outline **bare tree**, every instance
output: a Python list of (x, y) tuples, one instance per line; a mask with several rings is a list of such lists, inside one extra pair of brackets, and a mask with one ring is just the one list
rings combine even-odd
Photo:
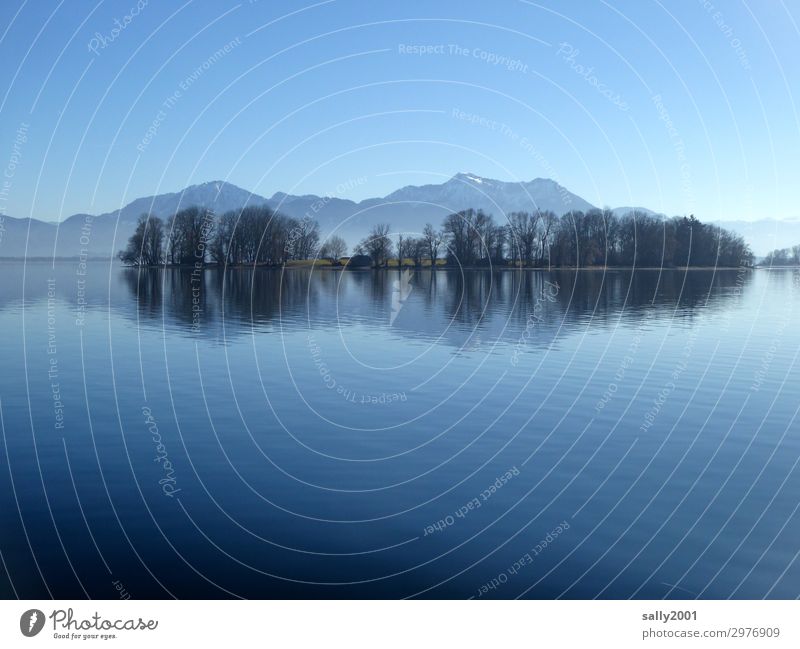
[(551, 234), (558, 221), (556, 214), (548, 210), (541, 213), (541, 224), (542, 222), (540, 241), (541, 246), (540, 257), (540, 264), (544, 265)]
[(422, 263), (427, 251), (427, 241), (422, 237), (411, 239), (410, 246), (410, 255), (413, 260), (414, 265), (417, 267), (421, 267)]
[(318, 247), (320, 238), (319, 231), (319, 225), (316, 221), (306, 218), (302, 218), (290, 231), (290, 238), (293, 242), (291, 258), (301, 260), (312, 259), (317, 256)]
[(490, 256), (494, 263), (504, 261), (504, 252), (505, 248), (507, 231), (505, 227), (497, 225), (493, 228), (489, 242), (487, 242), (487, 247), (490, 252)]
[(491, 256), (494, 245), (494, 239), (496, 230), (493, 217), (479, 209), (475, 215), (472, 225), (472, 229), (470, 233), (470, 256), (473, 263), (477, 262)]
[(373, 265), (377, 267), (386, 266), (392, 251), (392, 243), (389, 237), (390, 227), (388, 224), (377, 224), (370, 230), (369, 234), (359, 245), (372, 259)]
[(533, 265), (535, 251), (538, 232), (538, 225), (541, 217), (539, 212), (532, 214), (525, 212), (512, 212), (509, 216), (509, 221), (511, 228), (511, 232), (514, 240), (511, 244), (517, 246), (522, 264), (528, 266)]
[(121, 260), (127, 264), (139, 266), (156, 266), (163, 262), (162, 252), (164, 235), (163, 222), (157, 217), (146, 214), (142, 214), (138, 219), (136, 228), (133, 234), (129, 239), (126, 249), (119, 254)]
[(397, 252), (398, 264), (398, 268), (402, 268), (405, 259), (411, 256), (412, 250), (412, 239), (398, 232)]
[(472, 208), (445, 216), (442, 229), (449, 246), (448, 255), (452, 260), (460, 265), (467, 266), (475, 262), (475, 248), (476, 234), (475, 225), (478, 213)]
[(323, 258), (329, 258), (334, 264), (338, 264), (341, 257), (345, 256), (347, 252), (347, 245), (345, 240), (341, 237), (337, 235), (333, 235), (326, 240), (320, 249), (319, 256)]
[(422, 238), (425, 243), (432, 268), (436, 267), (439, 251), (442, 241), (443, 236), (441, 231), (434, 228), (432, 224), (426, 224), (423, 230), (423, 236)]

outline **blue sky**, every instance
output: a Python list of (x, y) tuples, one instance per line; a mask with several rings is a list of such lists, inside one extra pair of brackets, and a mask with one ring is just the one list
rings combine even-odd
[(6, 0), (0, 7), (3, 96), (0, 105), (0, 164), (4, 169), (0, 208), (5, 215), (56, 220), (78, 212), (105, 213), (141, 196), (175, 190), (207, 180), (224, 179), (265, 196), (278, 191), (340, 195), (354, 199), (384, 195), (403, 185), (439, 182), (462, 170), (510, 181), (549, 176), (596, 205), (641, 205), (670, 214), (694, 213), (706, 220), (799, 217), (800, 110), (794, 93), (800, 88), (800, 10), (796, 3), (687, 0), (680, 2), (498, 2), (210, 1), (28, 2)]

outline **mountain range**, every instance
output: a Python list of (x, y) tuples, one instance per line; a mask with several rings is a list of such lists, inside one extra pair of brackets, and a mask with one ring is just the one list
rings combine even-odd
[[(481, 177), (470, 173), (459, 173), (443, 183), (405, 186), (383, 197), (366, 199), (358, 202), (332, 196), (294, 195), (278, 192), (268, 199), (224, 181), (214, 181), (188, 187), (181, 191), (136, 199), (118, 210), (98, 215), (76, 214), (58, 223), (34, 219), (0, 216), (0, 257), (72, 257), (84, 254), (93, 257), (112, 257), (125, 246), (139, 216), (148, 212), (163, 219), (186, 207), (197, 206), (212, 209), (218, 214), (248, 205), (266, 205), (296, 219), (310, 218), (318, 221), (323, 234), (340, 234), (351, 247), (365, 236), (371, 225), (380, 222), (390, 222), (393, 231), (420, 233), (427, 222), (438, 226), (447, 214), (471, 207), (491, 213), (502, 223), (502, 214), (514, 211), (550, 210), (560, 215), (571, 210), (587, 210), (596, 207), (551, 179), (538, 178), (527, 182), (508, 182)], [(766, 220), (754, 222), (740, 221), (722, 221), (717, 224), (742, 234), (757, 255), (763, 255), (775, 248), (800, 243), (800, 220)], [(657, 213), (642, 207), (616, 207), (613, 211), (620, 215), (635, 209), (653, 216)]]

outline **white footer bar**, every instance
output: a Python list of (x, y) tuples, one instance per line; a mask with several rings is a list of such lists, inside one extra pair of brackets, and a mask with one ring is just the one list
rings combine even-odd
[(0, 647), (61, 645), (139, 647), (244, 646), (380, 648), (437, 647), (626, 647), (659, 646), (800, 647), (800, 603), (783, 601), (687, 601), (598, 601), (145, 601), (129, 600), (81, 602), (23, 601), (0, 601)]

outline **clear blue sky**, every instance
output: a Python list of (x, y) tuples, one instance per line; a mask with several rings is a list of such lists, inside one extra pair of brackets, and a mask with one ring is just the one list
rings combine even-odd
[[(135, 0), (74, 2), (4, 0), (1, 6), (0, 160), (5, 181), (0, 208), (7, 215), (57, 220), (78, 212), (101, 213), (137, 198), (219, 178), (267, 196), (275, 192), (338, 194), (354, 199), (384, 195), (401, 185), (439, 182), (461, 170), (509, 181), (549, 176), (596, 205), (642, 205), (671, 214), (693, 212), (704, 219), (800, 217), (800, 97), (800, 9), (797, 2), (765, 1), (598, 2), (442, 1), (375, 2), (235, 1), (144, 2)], [(434, 46), (430, 52), (410, 53), (411, 46)]]

